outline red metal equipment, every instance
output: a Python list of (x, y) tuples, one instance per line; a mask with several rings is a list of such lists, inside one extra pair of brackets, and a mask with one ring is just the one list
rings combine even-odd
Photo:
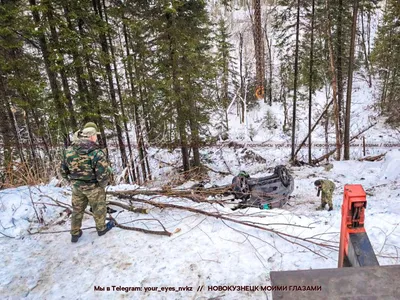
[[(344, 195), (342, 209), (342, 217), (338, 268), (289, 271), (270, 271), (272, 287), (287, 288), (272, 290), (272, 298), (278, 300), (292, 300), (327, 299), (331, 300), (354, 299), (400, 299), (400, 290), (396, 281), (400, 274), (400, 265), (380, 267), (364, 227), (366, 200), (366, 193), (361, 185), (345, 185), (344, 190)], [(322, 289), (317, 293), (307, 291), (307, 287), (318, 286)], [(359, 266), (363, 268), (341, 268), (344, 267), (355, 267)]]
[(372, 247), (364, 227), (365, 211), (367, 203), (366, 198), (366, 194), (362, 186), (358, 184), (344, 186), (344, 197), (342, 207), (342, 216), (339, 253), (338, 267), (365, 266), (374, 266), (379, 265)]

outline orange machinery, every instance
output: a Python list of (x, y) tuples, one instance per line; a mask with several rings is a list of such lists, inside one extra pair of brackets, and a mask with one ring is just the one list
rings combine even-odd
[(378, 262), (364, 227), (365, 211), (367, 205), (366, 194), (362, 186), (358, 184), (351, 185), (345, 185), (344, 190), (344, 194), (342, 208), (342, 216), (340, 236), (340, 241), (338, 267), (367, 266), (379, 266)]
[[(272, 287), (282, 288), (272, 290), (272, 298), (278, 300), (292, 300), (327, 299), (331, 300), (354, 299), (400, 299), (400, 290), (395, 280), (400, 277), (400, 265), (380, 266), (378, 262), (364, 227), (365, 211), (367, 204), (365, 191), (361, 185), (345, 185), (343, 199), (338, 268), (288, 271), (271, 271), (270, 274)], [(316, 286), (321, 289), (317, 292), (307, 290)]]

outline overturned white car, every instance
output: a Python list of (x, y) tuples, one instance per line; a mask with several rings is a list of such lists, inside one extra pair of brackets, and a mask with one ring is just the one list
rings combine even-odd
[(250, 175), (242, 171), (232, 179), (232, 186), (231, 186), (234, 197), (241, 200), (235, 209), (250, 207), (257, 207), (262, 209), (281, 208), (288, 200), (290, 195), (293, 191), (294, 187), (294, 180), (284, 165), (280, 165), (276, 166), (272, 175), (258, 178), (251, 178)]

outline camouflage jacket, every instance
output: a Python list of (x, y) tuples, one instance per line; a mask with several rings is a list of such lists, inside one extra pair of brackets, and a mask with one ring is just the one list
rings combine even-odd
[(63, 156), (61, 164), (61, 173), (62, 177), (70, 181), (72, 181), (73, 185), (78, 187), (85, 186), (89, 187), (97, 185), (103, 187), (107, 185), (109, 178), (108, 164), (107, 162), (105, 153), (99, 147), (97, 143), (87, 140), (77, 140), (69, 147), (63, 151)]
[(322, 193), (328, 194), (332, 194), (335, 188), (335, 184), (332, 181), (328, 180), (321, 180), (321, 187)]

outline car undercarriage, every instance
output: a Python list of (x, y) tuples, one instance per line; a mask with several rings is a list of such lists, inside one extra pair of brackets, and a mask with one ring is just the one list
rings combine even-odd
[(234, 209), (246, 208), (247, 207), (257, 207), (261, 209), (281, 208), (288, 200), (294, 188), (294, 179), (285, 166), (281, 165), (276, 166), (272, 175), (258, 178), (252, 178), (245, 172), (241, 172), (232, 179), (232, 192), (235, 198), (241, 200)]

